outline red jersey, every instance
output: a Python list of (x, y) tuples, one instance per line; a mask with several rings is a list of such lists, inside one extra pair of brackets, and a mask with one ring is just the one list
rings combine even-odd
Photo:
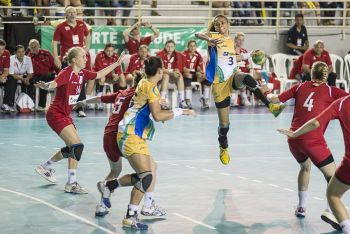
[(59, 24), (56, 28), (54, 32), (53, 39), (53, 41), (57, 41), (60, 42), (60, 59), (62, 60), (63, 57), (70, 48), (78, 46), (79, 47), (83, 47), (84, 45), (84, 37), (89, 35), (89, 31), (86, 25), (83, 21), (78, 20), (76, 21), (76, 25), (74, 28), (69, 25), (68, 25), (67, 21), (65, 21)]
[(333, 64), (332, 63), (332, 62), (329, 55), (328, 51), (325, 50), (322, 52), (320, 57), (316, 57), (313, 48), (311, 48), (306, 51), (303, 56), (303, 60), (302, 64), (309, 65), (310, 67), (311, 68), (313, 64), (314, 63), (318, 61), (325, 62), (328, 66)]
[[(96, 71), (96, 72), (101, 70), (116, 62), (116, 60), (117, 62), (119, 57), (117, 53), (114, 53), (111, 57), (107, 57), (104, 52), (105, 51), (102, 51), (97, 54), (95, 59), (95, 63), (93, 67), (93, 70)], [(119, 75), (122, 74), (121, 66), (119, 66), (115, 68), (114, 72)], [(112, 77), (112, 72), (105, 77), (111, 79)]]
[[(291, 130), (296, 130), (309, 120), (315, 117), (319, 114), (333, 102), (338, 99), (345, 96), (350, 95), (342, 90), (335, 87), (328, 86), (327, 84), (322, 84), (318, 86), (314, 86), (312, 80), (304, 83), (297, 85), (279, 95), (278, 97), (281, 102), (285, 102), (291, 98), (295, 98), (295, 106), (294, 113), (291, 125)], [(317, 129), (299, 137), (294, 139), (304, 139), (306, 140), (323, 138), (323, 135), (327, 126)]]
[(201, 55), (196, 51), (195, 52), (192, 56), (188, 50), (184, 50), (182, 54), (184, 57), (184, 66), (192, 71), (198, 71), (199, 68), (203, 73), (204, 69), (203, 60)]
[(148, 46), (151, 42), (151, 36), (146, 36), (148, 37), (141, 37), (140, 42), (131, 37), (129, 37), (129, 39), (127, 43), (125, 43), (125, 45), (129, 52), (129, 54), (133, 54), (138, 52), (139, 47), (142, 45), (146, 45)]
[(289, 80), (290, 79), (296, 79), (296, 77), (294, 77), (298, 74), (300, 75), (302, 72), (303, 59), (303, 55), (302, 55), (297, 58), (297, 59), (293, 61), (293, 66), (290, 72)]
[(104, 103), (114, 103), (113, 106), (112, 114), (109, 118), (109, 120), (105, 128), (105, 133), (103, 134), (107, 134), (113, 132), (118, 132), (118, 128), (119, 122), (123, 119), (124, 115), (124, 113), (128, 110), (129, 104), (135, 92), (135, 88), (130, 88), (128, 89), (119, 91), (110, 95), (105, 95), (101, 96), (101, 101)]
[(333, 119), (339, 119), (343, 133), (344, 140), (345, 146), (345, 156), (343, 160), (349, 165), (350, 163), (350, 99), (348, 95), (347, 97), (337, 100), (319, 115), (315, 118), (320, 122), (321, 127), (326, 127), (329, 121)]
[(83, 81), (88, 80), (92, 80), (96, 78), (97, 74), (96, 72), (88, 71), (90, 70), (83, 69), (76, 75), (73, 70), (71, 66), (67, 66), (69, 67), (63, 69), (54, 80), (57, 84), (56, 95), (52, 103), (49, 108), (49, 112), (54, 110), (54, 112), (65, 116), (69, 116), (69, 115), (72, 110), (72, 105), (76, 103), (82, 88)]
[(125, 72), (127, 74), (134, 73), (132, 72), (137, 71), (141, 73), (142, 75), (144, 72), (144, 70), (145, 66), (144, 61), (140, 59), (139, 55), (136, 53), (137, 54), (133, 54), (130, 58), (130, 61), (128, 66)]
[(87, 57), (86, 65), (84, 69), (91, 71), (92, 71), (91, 64), (91, 56), (89, 52), (86, 52), (86, 59)]
[(174, 51), (169, 58), (165, 50), (161, 50), (156, 53), (156, 55), (162, 59), (164, 69), (180, 69), (178, 70), (182, 73), (183, 72), (184, 62), (184, 56), (180, 53), (176, 51)]
[(0, 74), (2, 74), (4, 69), (9, 69), (10, 65), (10, 56), (11, 56), (9, 51), (5, 49), (3, 53), (0, 56)]
[(33, 66), (34, 73), (33, 74), (34, 77), (41, 75), (47, 75), (53, 73), (54, 73), (55, 69), (53, 56), (51, 54), (48, 50), (40, 49), (38, 53), (39, 54), (36, 54), (29, 52), (28, 56), (31, 58)]
[[(247, 59), (245, 60), (240, 61), (242, 62), (238, 62), (239, 66), (239, 68), (242, 72), (247, 73), (251, 72), (250, 71), (249, 60)], [(243, 54), (248, 53), (246, 49), (242, 48), (240, 48), (239, 55)]]

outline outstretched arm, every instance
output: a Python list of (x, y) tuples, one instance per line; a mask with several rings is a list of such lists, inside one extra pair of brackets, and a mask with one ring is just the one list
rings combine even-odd
[(310, 120), (298, 129), (295, 131), (294, 131), (287, 129), (278, 129), (277, 131), (291, 138), (295, 138), (305, 134), (319, 127), (320, 125), (319, 121), (315, 118)]

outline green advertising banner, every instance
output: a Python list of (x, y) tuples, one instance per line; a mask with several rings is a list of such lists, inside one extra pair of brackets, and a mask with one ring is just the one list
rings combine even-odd
[[(126, 27), (120, 26), (91, 26), (92, 29), (90, 51), (92, 58), (95, 58), (95, 55), (100, 51), (104, 49), (105, 44), (109, 43), (113, 43), (119, 51), (124, 49), (125, 47), (122, 36), (122, 32), (126, 29)], [(160, 36), (151, 43), (149, 47), (152, 55), (156, 52), (163, 48), (166, 41), (170, 39), (174, 40), (176, 44), (176, 50), (180, 51), (184, 51), (187, 46), (187, 41), (191, 39), (195, 39), (195, 33), (203, 31), (206, 29), (203, 27), (193, 27), (189, 28), (182, 27), (184, 28), (158, 28), (160, 32)], [(42, 48), (51, 51), (51, 46), (54, 30), (55, 28), (51, 26), (41, 26), (41, 34)], [(204, 55), (206, 49), (206, 45), (205, 41), (199, 40), (197, 38), (198, 51)], [(141, 32), (143, 36), (152, 35), (152, 31), (150, 29), (146, 29), (142, 28)]]

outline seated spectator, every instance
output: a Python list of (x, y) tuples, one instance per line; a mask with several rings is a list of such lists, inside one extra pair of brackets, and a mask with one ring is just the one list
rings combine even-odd
[[(117, 7), (117, 5), (114, 0), (85, 0), (85, 3), (87, 7), (95, 7), (96, 3), (100, 5), (102, 7)], [(110, 16), (111, 18), (108, 18), (107, 21), (107, 25), (116, 25), (116, 22), (114, 18), (116, 15), (116, 10), (104, 10), (105, 14), (105, 16)], [(85, 10), (84, 13), (87, 16), (95, 16), (95, 10)], [(92, 19), (88, 19), (87, 22), (90, 25), (94, 25), (94, 20)]]
[(81, 8), (81, 0), (57, 0), (55, 1), (63, 6), (68, 7), (66, 6), (71, 6), (76, 8), (76, 11), (78, 16), (82, 16), (83, 14)]
[(302, 14), (296, 14), (295, 17), (295, 25), (289, 29), (288, 34), (287, 44), (286, 44), (289, 49), (290, 54), (295, 55), (302, 55), (308, 49), (309, 45), (307, 30), (305, 26), (304, 25), (304, 18)]
[[(192, 109), (192, 89), (191, 82), (196, 81), (202, 83), (202, 86), (204, 86), (204, 89), (210, 89), (210, 84), (205, 78), (204, 67), (203, 60), (201, 54), (197, 52), (197, 44), (195, 40), (189, 40), (187, 44), (187, 49), (182, 53), (184, 57), (184, 62), (183, 75), (185, 87), (185, 98), (186, 104), (188, 108)], [(209, 96), (202, 100), (201, 99), (202, 105), (202, 110), (207, 109), (208, 104), (208, 100)]]
[(308, 49), (304, 54), (303, 58), (301, 78), (302, 82), (311, 80), (311, 76), (310, 74), (313, 63), (317, 61), (325, 62), (328, 66), (328, 76), (327, 83), (331, 86), (335, 86), (336, 82), (337, 75), (333, 71), (332, 62), (330, 58), (329, 52), (324, 49), (324, 42), (321, 40), (317, 40), (314, 44), (313, 48)]
[[(323, 16), (328, 18), (323, 21), (323, 25), (336, 25), (336, 23), (334, 19), (335, 15), (335, 10), (325, 10)], [(321, 9), (322, 8), (331, 8), (336, 9), (337, 7), (337, 2), (331, 1), (327, 2), (320, 2)]]
[(301, 77), (302, 71), (303, 59), (303, 55), (302, 55), (297, 58), (297, 59), (293, 61), (293, 65), (288, 78), (291, 79), (295, 79), (299, 81), (300, 82), (302, 82)]
[[(25, 55), (25, 49), (23, 45), (17, 45), (15, 48), (15, 54), (10, 57), (9, 77), (11, 77), (17, 81), (21, 84), (21, 91), (25, 93), (33, 100), (35, 100), (35, 96), (34, 95), (35, 91), (33, 77), (33, 68), (31, 58)], [(11, 91), (12, 93), (13, 91), (13, 97), (16, 91), (16, 87), (15, 85)]]
[[(232, 16), (235, 17), (250, 17), (252, 16), (252, 12), (249, 10), (240, 10), (240, 8), (251, 8), (251, 6), (250, 2), (231, 2), (232, 8), (238, 9), (232, 12)], [(251, 25), (255, 23), (251, 20), (243, 19), (245, 20), (235, 19), (234, 21), (234, 25)]]
[[(123, 37), (127, 50), (128, 48), (129, 54), (133, 54), (138, 52), (138, 48), (142, 45), (147, 45), (147, 46), (159, 36), (159, 32), (157, 28), (149, 23), (147, 22), (141, 22), (139, 21), (132, 26), (126, 29), (123, 33)], [(142, 37), (140, 33), (140, 28), (143, 27), (150, 28), (153, 32), (154, 33), (152, 36)]]
[[(40, 7), (45, 6), (43, 7), (48, 7), (50, 4), (50, 0), (36, 0), (36, 6)], [(40, 16), (49, 16), (50, 14), (50, 13), (49, 9), (42, 9), (38, 8), (37, 10), (37, 14)]]
[[(120, 7), (127, 8), (131, 8), (133, 6), (134, 0), (119, 0), (119, 2), (118, 6)], [(128, 19), (127, 19), (129, 16), (131, 11), (129, 10), (123, 10), (122, 13), (123, 18), (122, 21), (122, 25), (126, 26), (130, 25), (128, 23)]]
[[(115, 48), (114, 44), (110, 43), (107, 43), (103, 51), (99, 52), (96, 56), (95, 61), (93, 68), (93, 70), (97, 72), (103, 69), (116, 62), (119, 58), (118, 54), (115, 52)], [(96, 90), (97, 96), (102, 96), (103, 92), (104, 84), (105, 82), (110, 83), (118, 83), (121, 89), (125, 89), (126, 87), (126, 83), (124, 73), (123, 75), (121, 66), (119, 66), (116, 68), (110, 73), (107, 76), (96, 81)], [(90, 81), (88, 85), (87, 92), (87, 98), (91, 97), (94, 81)], [(96, 108), (100, 110), (104, 108), (101, 105)]]
[[(256, 10), (252, 12), (251, 16), (259, 17), (259, 19), (253, 21), (257, 25), (264, 25), (264, 23), (262, 19), (261, 20), (262, 15), (262, 11), (259, 9), (260, 10)], [(262, 7), (261, 2), (250, 2), (251, 7), (254, 8), (260, 8)]]
[(8, 77), (10, 64), (10, 52), (4, 48), (6, 48), (6, 42), (2, 39), (0, 39), (0, 85), (5, 87), (4, 88), (4, 92), (3, 103), (1, 107), (1, 110), (8, 112), (12, 109), (14, 112), (14, 98), (15, 92), (12, 90), (16, 90), (17, 84), (16, 79), (15, 81), (12, 77)]
[(229, 14), (229, 10), (228, 10), (230, 7), (230, 1), (226, 0), (222, 1), (213, 1), (212, 4), (212, 8), (227, 8), (223, 10), (217, 10), (213, 11), (213, 15), (221, 14), (222, 15), (228, 16)]
[(168, 40), (165, 44), (164, 49), (156, 53), (161, 58), (163, 62), (163, 77), (161, 83), (161, 97), (167, 100), (168, 98), (168, 88), (169, 82), (176, 83), (179, 95), (180, 101), (179, 107), (182, 108), (188, 108), (188, 107), (185, 101), (184, 84), (182, 73), (183, 73), (184, 57), (181, 53), (175, 50), (175, 42), (172, 40)]
[(143, 75), (145, 71), (144, 70), (145, 65), (144, 62), (149, 56), (149, 51), (148, 46), (144, 45), (140, 45), (138, 53), (133, 54), (130, 58), (130, 61), (128, 66), (125, 72), (126, 76), (126, 80), (133, 80), (139, 73), (139, 75)]
[[(40, 42), (35, 39), (31, 39), (29, 43), (29, 47), (30, 51), (28, 54), (32, 61), (33, 69), (34, 73), (33, 74), (33, 82), (36, 83), (39, 81), (49, 82), (53, 80), (55, 75), (55, 69), (53, 56), (51, 54), (48, 50), (41, 49), (39, 43)], [(40, 89), (39, 102), (36, 111), (45, 111), (47, 98), (47, 90)]]
[(308, 1), (304, 1), (302, 2), (298, 2), (298, 7), (304, 9), (301, 12), (301, 14), (306, 15), (311, 11), (315, 10), (315, 15), (317, 22), (318, 27), (320, 24), (321, 26), (320, 13), (320, 4), (317, 2)]

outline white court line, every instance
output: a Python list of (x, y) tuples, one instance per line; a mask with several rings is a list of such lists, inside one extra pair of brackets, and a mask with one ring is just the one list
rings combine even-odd
[(199, 221), (193, 219), (189, 217), (185, 216), (182, 215), (177, 213), (172, 213), (175, 215), (181, 218), (188, 220), (192, 222), (208, 228), (213, 230), (217, 229), (215, 227), (211, 226)]
[(178, 166), (180, 164), (170, 163), (166, 163), (169, 165)]
[(26, 146), (23, 144), (11, 144), (14, 146)]
[(318, 200), (323, 201), (324, 199), (314, 196), (312, 198), (316, 200)]
[(209, 169), (202, 169), (203, 171), (208, 172), (213, 172), (213, 170)]
[(82, 222), (101, 230), (107, 233), (111, 234), (115, 234), (115, 232), (113, 232), (88, 220), (72, 213), (58, 207), (52, 204), (38, 198), (22, 193), (11, 190), (4, 188), (0, 187), (0, 189), (1, 191), (15, 194), (19, 196), (25, 197), (43, 204), (47, 206), (63, 213), (81, 221)]
[(258, 183), (262, 183), (262, 181), (258, 180), (251, 180), (254, 182)]
[(239, 176), (237, 176), (237, 178), (244, 179), (249, 179), (247, 177)]
[(194, 169), (196, 167), (190, 166), (187, 165), (186, 167), (192, 169)]
[(5, 144), (2, 142), (0, 142), (0, 145)]
[(47, 148), (44, 146), (40, 146), (35, 145), (35, 146), (32, 147), (36, 148)]
[(272, 184), (268, 184), (269, 186), (274, 187), (280, 187), (278, 185)]
[(233, 174), (228, 173), (222, 173), (224, 172), (218, 174), (229, 176)]
[(294, 190), (288, 188), (284, 188), (284, 190), (288, 191), (293, 192)]
[(100, 155), (104, 155), (106, 153), (100, 152), (92, 152), (95, 154)]

